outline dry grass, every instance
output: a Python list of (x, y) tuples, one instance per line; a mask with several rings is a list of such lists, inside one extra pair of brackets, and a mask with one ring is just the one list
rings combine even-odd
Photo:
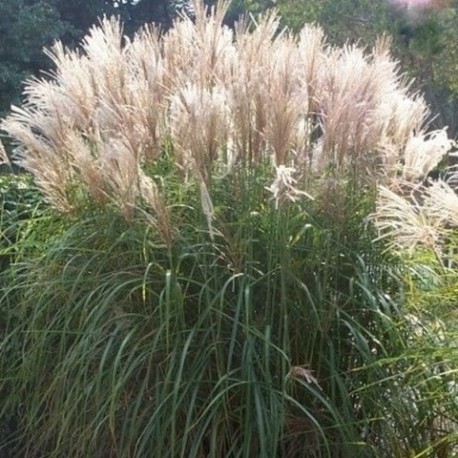
[[(423, 187), (413, 187), (407, 186), (402, 191), (398, 189), (397, 192), (380, 185), (378, 197), (378, 206), (375, 220), (382, 237), (391, 237), (394, 235), (391, 247), (397, 249), (406, 249), (412, 253), (419, 244), (430, 248), (435, 251), (440, 249), (447, 232), (444, 226), (444, 220), (443, 215), (431, 214), (418, 197), (418, 193), (422, 194), (424, 192)], [(410, 191), (406, 194), (406, 188)]]
[(222, 23), (228, 4), (223, 1), (217, 9), (207, 10), (199, 1), (194, 4), (195, 19), (181, 17), (167, 34), (151, 26), (144, 27), (131, 41), (123, 36), (121, 23), (114, 19), (105, 19), (84, 38), (79, 51), (69, 51), (58, 42), (48, 54), (54, 61), (55, 69), (47, 79), (28, 81), (25, 92), (26, 100), (22, 108), (15, 108), (1, 126), (18, 143), (14, 161), (31, 172), (49, 202), (60, 210), (69, 211), (77, 205), (77, 196), (88, 198), (102, 205), (115, 201), (124, 216), (129, 219), (142, 199), (151, 208), (151, 218), (164, 228), (168, 226), (166, 206), (158, 186), (145, 173), (146, 166), (155, 163), (163, 152), (165, 144), (173, 144), (174, 162), (180, 167), (185, 178), (199, 183), (205, 212), (211, 225), (212, 211), (210, 181), (233, 171), (235, 166), (251, 167), (268, 162), (276, 170), (295, 170), (295, 193), (314, 194), (312, 177), (339, 177), (349, 172), (382, 180), (400, 175), (409, 180), (422, 179), (452, 146), (444, 131), (425, 135), (429, 111), (421, 95), (409, 93), (409, 83), (401, 76), (389, 50), (389, 41), (383, 37), (370, 53), (355, 46), (336, 48), (327, 45), (322, 30), (316, 25), (306, 25), (297, 36), (278, 30), (278, 17), (269, 13), (255, 24), (242, 20), (233, 31)]

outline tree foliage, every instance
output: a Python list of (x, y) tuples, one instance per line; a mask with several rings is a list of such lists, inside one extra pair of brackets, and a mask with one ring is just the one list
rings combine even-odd
[(0, 115), (9, 109), (10, 104), (18, 100), (23, 80), (30, 75), (47, 66), (42, 51), (43, 46), (49, 45), (57, 38), (61, 37), (65, 32), (66, 27), (54, 5), (47, 1), (32, 2), (25, 0), (10, 0), (5, 2), (0, 2), (0, 52)]
[(50, 67), (50, 62), (43, 53), (43, 48), (51, 46), (55, 40), (60, 39), (68, 46), (75, 46), (93, 24), (97, 24), (99, 18), (105, 15), (119, 15), (125, 24), (125, 32), (131, 34), (145, 22), (157, 22), (166, 27), (170, 26), (173, 18), (181, 11), (190, 12), (190, 0), (90, 0), (9, 0), (0, 2), (0, 78), (0, 116), (4, 116), (10, 110), (10, 104), (19, 104), (23, 81)]

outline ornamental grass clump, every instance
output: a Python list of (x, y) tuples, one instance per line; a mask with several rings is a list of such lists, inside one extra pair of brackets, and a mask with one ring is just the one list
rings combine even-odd
[[(339, 49), (328, 45), (319, 26), (307, 25), (296, 37), (285, 31), (278, 33), (278, 19), (273, 15), (265, 16), (255, 25), (243, 21), (232, 30), (222, 24), (227, 3), (210, 12), (197, 2), (194, 20), (183, 16), (168, 33), (162, 33), (153, 26), (146, 26), (131, 40), (122, 36), (122, 25), (116, 19), (105, 19), (83, 40), (80, 50), (70, 51), (58, 43), (48, 52), (56, 67), (46, 79), (28, 81), (23, 108), (13, 107), (13, 112), (1, 126), (18, 144), (15, 154), (15, 162), (32, 173), (47, 199), (59, 210), (69, 211), (88, 199), (103, 206), (114, 201), (127, 219), (141, 201), (154, 209), (158, 202), (148, 202), (144, 188), (146, 169), (157, 163), (169, 144), (173, 145), (173, 161), (180, 169), (186, 181), (194, 180), (207, 186), (218, 177), (265, 163), (273, 167), (292, 167), (297, 170), (300, 190), (313, 195), (313, 182), (305, 179), (344, 173), (386, 175), (396, 174), (400, 162), (405, 161), (406, 174), (417, 173), (418, 164), (412, 164), (412, 148), (425, 150), (435, 164), (447, 149), (435, 139), (446, 134), (431, 134), (427, 141), (424, 132), (429, 112), (423, 98), (408, 92), (409, 85), (398, 72), (396, 63), (389, 54), (387, 39), (382, 39), (370, 53), (352, 44)], [(153, 200), (165, 197), (158, 191)]]
[[(379, 184), (386, 186), (385, 201), (403, 178), (424, 175), (452, 145), (443, 133), (427, 134), (428, 109), (421, 95), (411, 94), (383, 38), (371, 52), (352, 46), (331, 48), (318, 25), (307, 25), (297, 36), (278, 29), (278, 18), (271, 13), (254, 21), (242, 20), (233, 30), (223, 25), (227, 2), (210, 11), (196, 1), (193, 18), (180, 17), (168, 33), (147, 25), (131, 39), (123, 36), (120, 22), (106, 18), (86, 36), (79, 50), (69, 51), (57, 43), (49, 53), (56, 67), (46, 78), (27, 82), (24, 104), (0, 124), (16, 144), (13, 160), (31, 174), (49, 205), (19, 224), (16, 241), (9, 249), (8, 269), (1, 273), (0, 333), (0, 456), (38, 457), (286, 457), (393, 457), (452, 456), (456, 448), (456, 356), (452, 331), (437, 316), (425, 321), (407, 305), (420, 288), (408, 290), (403, 262), (389, 251), (391, 225), (382, 213), (373, 217)], [(413, 145), (425, 146), (421, 164), (412, 159)], [(386, 237), (375, 243), (378, 222)], [(434, 193), (424, 206), (436, 207)], [(403, 209), (403, 200), (388, 209)], [(420, 276), (410, 270), (412, 284)]]

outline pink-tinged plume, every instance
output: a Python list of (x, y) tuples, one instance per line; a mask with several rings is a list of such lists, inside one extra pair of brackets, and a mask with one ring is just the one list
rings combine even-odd
[(439, 9), (447, 6), (449, 0), (390, 0), (391, 3), (400, 7), (409, 9)]
[(424, 18), (424, 14), (432, 10), (439, 10), (447, 7), (450, 2), (447, 0), (387, 0), (392, 4), (394, 8), (403, 12), (410, 20), (415, 22), (420, 21)]

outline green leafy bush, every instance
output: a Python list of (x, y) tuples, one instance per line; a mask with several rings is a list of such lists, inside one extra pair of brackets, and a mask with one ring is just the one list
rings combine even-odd
[(14, 249), (15, 244), (23, 235), (29, 220), (40, 214), (44, 210), (45, 206), (42, 195), (33, 182), (30, 175), (25, 175), (5, 174), (0, 176), (0, 193), (1, 197), (0, 212), (0, 231), (1, 236), (0, 243), (0, 269), (2, 270), (6, 267)]

